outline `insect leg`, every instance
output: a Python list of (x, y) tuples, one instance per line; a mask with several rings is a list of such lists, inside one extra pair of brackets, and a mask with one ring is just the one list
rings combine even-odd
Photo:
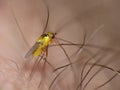
[(43, 59), (44, 55), (44, 53), (41, 57), (37, 57), (37, 58), (34, 64), (30, 74), (30, 81), (32, 77), (34, 72), (35, 72), (35, 68), (39, 65), (40, 61)]
[(39, 84), (38, 87), (39, 89), (45, 76), (45, 71), (46, 63), (52, 67), (54, 70), (54, 66), (49, 62), (48, 61), (47, 59), (48, 55), (48, 50), (49, 46), (47, 46), (45, 50), (45, 57), (42, 59), (44, 60), (42, 72), (42, 79)]
[(48, 62), (48, 66), (49, 64), (54, 70), (54, 66), (47, 60), (48, 54), (49, 45), (48, 47), (47, 45), (46, 52), (46, 58), (43, 58), (43, 59), (47, 64)]
[(47, 60), (48, 52), (48, 45), (45, 50), (45, 57), (43, 59), (44, 61), (42, 71), (42, 79), (39, 84), (38, 87), (39, 89), (41, 85), (45, 76), (45, 68)]

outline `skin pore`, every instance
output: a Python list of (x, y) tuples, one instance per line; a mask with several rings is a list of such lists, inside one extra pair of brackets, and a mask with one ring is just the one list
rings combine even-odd
[[(76, 46), (63, 46), (66, 50), (71, 61), (77, 63), (73, 64), (74, 67), (74, 71), (68, 66), (65, 70), (51, 86), (51, 90), (76, 90), (82, 88), (81, 90), (96, 90), (97, 87), (104, 83), (112, 77), (116, 73), (114, 70), (118, 71), (119, 69), (119, 39), (119, 18), (118, 18), (120, 14), (118, 10), (119, 6), (117, 1), (107, 1), (101, 0), (103, 1), (88, 0), (82, 1), (84, 0), (58, 0), (60, 1), (53, 0), (49, 0), (44, 2), (40, 0), (14, 0), (10, 1), (8, 0), (4, 1), (0, 0), (0, 34), (1, 38), (0, 51), (0, 90), (48, 90), (51, 84), (54, 79), (64, 68), (61, 69), (53, 73), (54, 69), (65, 65), (69, 63), (65, 54), (62, 49), (58, 46), (52, 46), (48, 48), (48, 53), (47, 60), (53, 65), (51, 66), (46, 62), (46, 67), (44, 71), (42, 71), (44, 60), (40, 62), (40, 64), (35, 70), (30, 78), (32, 79), (30, 81), (29, 76), (33, 67), (34, 62), (36, 58), (25, 59), (25, 55), (27, 52), (33, 45), (37, 39), (42, 33), (47, 20), (47, 13), (46, 5), (50, 6), (49, 7), (49, 13), (50, 13), (48, 26), (46, 31), (51, 31), (57, 33), (56, 37), (60, 37), (61, 38), (72, 42), (73, 43), (81, 44), (84, 42), (85, 32), (86, 34), (85, 43), (89, 44), (85, 48), (85, 49), (79, 51), (76, 55), (71, 56), (75, 52), (80, 48)], [(120, 75), (116, 75), (114, 79), (107, 84), (98, 89), (100, 90), (119, 90), (119, 84), (117, 83), (120, 79)], [(90, 83), (85, 87), (84, 86), (88, 81), (94, 74), (94, 73), (98, 71), (101, 65), (108, 66), (114, 69), (113, 71), (108, 69), (101, 69), (100, 73), (94, 76)], [(90, 67), (95, 62), (100, 65), (93, 66), (94, 67), (87, 76), (85, 80), (82, 83), (81, 76), (82, 76), (82, 80)], [(83, 73), (83, 77), (81, 74), (83, 69), (84, 65), (89, 59), (91, 60), (86, 67)], [(41, 80), (43, 82), (38, 89)], [(66, 42), (60, 41), (62, 44)], [(96, 46), (101, 46), (105, 48), (102, 48)], [(92, 45), (91, 48), (89, 45)]]

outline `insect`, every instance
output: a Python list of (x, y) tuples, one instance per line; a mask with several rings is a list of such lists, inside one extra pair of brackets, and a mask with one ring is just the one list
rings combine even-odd
[[(64, 53), (71, 67), (73, 74), (74, 77), (74, 72), (71, 60), (69, 56), (64, 48), (63, 46), (62, 48), (62, 44), (61, 46), (58, 40), (61, 40), (65, 42), (71, 43), (71, 42), (60, 38), (56, 37), (56, 34), (60, 31), (56, 31), (56, 33), (51, 32), (47, 32), (46, 33), (49, 19), (49, 9), (47, 6), (47, 15), (48, 13), (47, 18), (46, 24), (44, 28), (43, 33), (36, 41), (35, 43), (27, 53), (25, 56), (25, 58), (28, 58), (32, 56), (34, 58), (38, 57), (36, 58), (38, 59), (36, 59), (34, 64), (32, 68), (32, 70), (30, 74), (30, 81), (34, 73), (36, 68), (39, 64), (41, 60), (44, 60), (45, 61), (43, 65), (43, 69), (42, 70), (44, 75), (44, 71), (46, 62), (53, 68), (55, 67), (49, 62), (48, 62), (47, 58), (48, 54), (48, 49), (50, 45), (53, 46), (59, 46)], [(38, 87), (40, 87), (42, 80), (41, 81)], [(52, 85), (52, 83), (49, 88), (50, 89)], [(54, 78), (53, 82), (55, 80)], [(42, 76), (44, 76), (43, 74)], [(57, 76), (59, 76), (58, 74)]]
[(42, 53), (46, 52), (46, 48), (52, 43), (54, 38), (55, 38), (56, 33), (49, 32), (41, 35), (33, 46), (28, 52), (25, 56), (25, 58), (28, 58), (31, 54), (33, 57), (37, 57), (41, 55), (41, 53)]

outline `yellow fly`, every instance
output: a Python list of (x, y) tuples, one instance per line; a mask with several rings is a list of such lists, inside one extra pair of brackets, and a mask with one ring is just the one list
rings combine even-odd
[[(27, 53), (25, 56), (25, 58), (29, 58), (32, 54), (32, 57), (38, 57), (35, 61), (31, 72), (30, 75), (30, 80), (32, 77), (33, 73), (34, 73), (36, 68), (39, 64), (41, 60), (42, 60), (46, 61), (43, 63), (43, 70), (42, 68), (43, 73), (42, 74), (44, 74), (45, 67), (45, 63), (47, 63), (54, 69), (55, 69), (53, 65), (49, 62), (47, 60), (47, 52), (48, 52), (47, 50), (50, 44), (51, 45), (54, 41), (55, 45), (55, 46), (59, 46), (64, 53), (69, 62), (70, 65), (74, 76), (75, 76), (74, 69), (70, 58), (66, 51), (62, 45), (76, 45), (71, 42), (57, 37), (55, 37), (56, 33), (50, 32), (44, 33), (49, 29), (47, 29), (49, 18), (49, 10), (48, 6), (46, 6), (47, 8), (47, 13), (48, 11), (47, 15), (48, 13), (47, 20), (45, 26), (43, 30), (43, 34), (38, 38), (33, 46)], [(50, 89), (52, 86), (54, 82), (60, 74), (59, 73), (55, 79), (54, 77), (54, 79), (51, 84), (50, 83), (49, 90), (50, 90)], [(59, 43), (58, 39), (59, 40), (63, 41), (67, 43), (69, 44), (65, 44)], [(57, 32), (57, 33), (61, 31), (61, 29), (59, 29), (55, 31)], [(41, 79), (39, 86), (37, 87), (40, 87), (42, 80)], [(63, 69), (61, 73), (64, 71)], [(43, 76), (45, 75), (41, 75)]]
[(37, 57), (41, 55), (41, 53), (46, 52), (46, 48), (52, 43), (54, 38), (55, 38), (56, 33), (48, 32), (49, 33), (45, 33), (40, 36), (37, 40), (35, 44), (33, 46), (28, 52), (25, 56), (25, 58), (27, 58), (32, 55), (33, 57)]

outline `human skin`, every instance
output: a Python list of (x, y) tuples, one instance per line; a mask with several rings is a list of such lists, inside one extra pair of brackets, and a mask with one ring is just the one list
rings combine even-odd
[[(37, 38), (41, 35), (44, 28), (46, 22), (47, 14), (46, 5), (49, 5), (49, 10), (50, 14), (49, 23), (47, 30), (49, 31), (56, 32), (57, 36), (70, 41), (74, 43), (82, 43), (84, 36), (85, 31), (87, 36), (86, 38), (86, 42), (92, 45), (96, 44), (102, 46), (111, 48), (110, 51), (103, 50), (102, 54), (103, 53), (109, 57), (108, 59), (104, 59), (101, 63), (104, 64), (104, 61), (115, 61), (109, 64), (111, 68), (119, 69), (119, 43), (119, 18), (120, 14), (118, 9), (119, 5), (118, 6), (119, 1), (108, 1), (100, 0), (102, 1), (88, 0), (85, 1), (81, 0), (62, 0), (56, 1), (54, 0), (45, 2), (37, 0), (22, 0), (17, 1), (17, 0), (10, 1), (1, 1), (0, 8), (0, 34), (1, 38), (0, 51), (0, 89), (3, 90), (39, 90), (38, 85), (42, 78), (42, 69), (35, 71), (31, 81), (29, 83), (28, 78), (31, 71), (34, 65), (27, 62), (33, 61), (24, 57), (27, 52), (32, 46), (35, 42)], [(50, 48), (48, 53), (49, 55), (47, 59), (54, 67), (58, 67), (67, 64), (68, 62), (64, 53), (60, 48)], [(70, 66), (69, 69), (62, 77), (63, 81), (58, 80), (58, 82), (55, 82), (56, 86), (55, 90), (74, 90), (74, 83), (72, 86), (73, 78), (73, 72), (69, 71), (72, 70)], [(98, 86), (99, 84), (104, 82), (110, 78), (115, 72), (107, 70), (101, 72), (95, 79), (90, 85), (89, 83), (87, 90), (91, 90)], [(41, 90), (48, 90), (49, 85), (52, 80), (51, 79), (55, 78), (54, 76), (49, 78), (49, 74), (51, 75), (53, 69), (47, 64), (45, 71), (46, 77), (42, 80), (46, 80), (46, 83), (41, 84)], [(119, 76), (112, 81), (99, 90), (119, 90), (120, 86), (116, 83), (120, 78)], [(90, 51), (94, 54), (90, 55), (86, 52), (82, 54), (79, 52), (77, 57), (71, 57), (73, 62), (73, 58), (78, 59), (82, 55), (88, 58), (94, 55), (97, 51), (90, 47)], [(65, 48), (69, 54), (69, 57), (78, 47), (72, 47), (66, 46)], [(82, 64), (79, 64), (79, 68), (83, 66)], [(28, 67), (23, 67), (27, 63)], [(43, 66), (40, 64), (40, 69)], [(80, 73), (77, 73), (77, 78)], [(111, 55), (111, 60), (109, 56), (109, 55)], [(90, 72), (94, 73), (94, 70)], [(96, 31), (95, 35), (93, 33)], [(85, 59), (82, 63), (84, 63)], [(114, 49), (114, 51), (111, 50)], [(99, 49), (101, 48), (96, 48)]]

